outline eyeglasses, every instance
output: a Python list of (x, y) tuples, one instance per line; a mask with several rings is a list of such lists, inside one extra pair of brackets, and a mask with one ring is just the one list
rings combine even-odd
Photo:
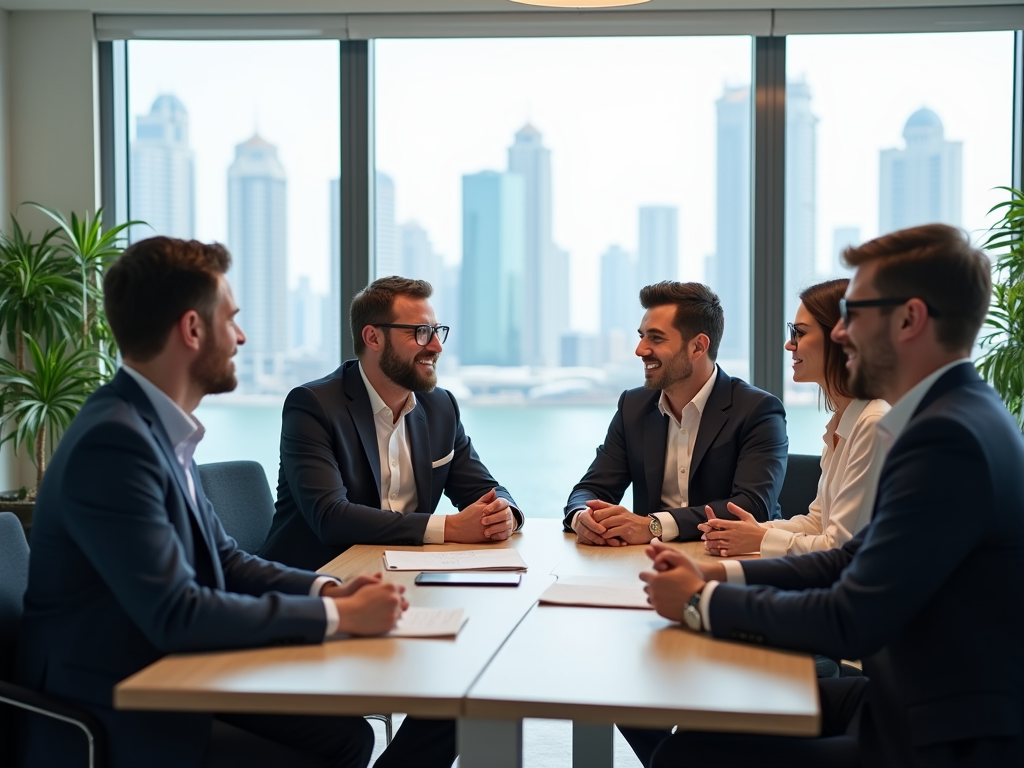
[[(854, 300), (840, 299), (839, 303), (840, 315), (841, 319), (844, 325), (849, 323), (849, 310), (859, 308), (873, 307), (896, 306), (904, 304), (915, 297), (908, 297), (906, 298), (883, 298), (860, 300)], [(924, 302), (930, 317), (942, 317), (939, 312), (925, 302)]]
[(789, 337), (789, 341), (793, 346), (797, 346), (801, 337), (803, 336), (805, 332), (798, 328), (791, 322), (787, 322), (787, 325)]
[(447, 338), (450, 328), (444, 325), (432, 326), (428, 324), (376, 324), (380, 328), (393, 328), (413, 330), (415, 333), (415, 340), (418, 345), (424, 347), (429, 345), (433, 336), (437, 336), (439, 343), (444, 344)]

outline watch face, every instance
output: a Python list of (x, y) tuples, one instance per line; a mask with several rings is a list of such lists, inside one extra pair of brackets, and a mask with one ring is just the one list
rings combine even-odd
[(692, 605), (687, 605), (684, 611), (683, 617), (685, 625), (691, 630), (697, 632), (701, 631), (702, 625), (699, 609)]
[(653, 536), (657, 537), (662, 534), (662, 525), (659, 519), (652, 516), (649, 523), (649, 529)]

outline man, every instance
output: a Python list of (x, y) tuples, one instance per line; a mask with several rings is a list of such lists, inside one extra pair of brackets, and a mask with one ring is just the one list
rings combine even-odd
[[(436, 386), (436, 365), (449, 329), (438, 325), (429, 299), (433, 290), (428, 282), (392, 276), (379, 279), (358, 293), (351, 304), (350, 317), (357, 359), (345, 363), (331, 375), (292, 390), (284, 401), (277, 511), (261, 556), (297, 567), (318, 568), (355, 543), (382, 543), (406, 545), (452, 542), (485, 543), (505, 540), (523, 524), (523, 517), (506, 490), (487, 471), (465, 433), (454, 396)], [(433, 745), (417, 755), (416, 766), (450, 765), (456, 756), (455, 721), (406, 718), (402, 726), (412, 740)], [(443, 491), (461, 512), (451, 515), (433, 515)]]
[(677, 733), (659, 746), (652, 765), (950, 765), (1021, 765), (1024, 761), (1024, 671), (1020, 664), (975, 663), (978, 652), (1016, 647), (1024, 620), (1024, 515), (1024, 442), (1015, 422), (972, 366), (968, 355), (990, 304), (990, 264), (961, 231), (944, 225), (929, 225), (890, 234), (846, 251), (845, 261), (856, 269), (832, 337), (846, 349), (854, 397), (887, 399), (894, 407), (877, 424), (891, 446), (880, 476), (872, 523), (841, 549), (773, 560), (735, 562), (698, 567), (683, 555), (652, 546), (655, 572), (642, 574), (653, 606), (664, 616), (723, 637), (844, 658), (862, 658), (866, 677), (820, 680), (823, 732), (819, 739)]
[[(109, 740), (110, 766), (200, 766), (210, 738), (213, 715), (114, 711), (111, 690), (120, 681), (169, 653), (292, 643), (316, 643), (335, 633), (379, 634), (392, 629), (406, 604), (399, 587), (381, 582), (380, 574), (346, 583), (270, 563), (240, 551), (224, 531), (202, 489), (192, 455), (205, 430), (191, 415), (204, 395), (232, 390), (236, 385), (233, 356), (246, 337), (233, 321), (237, 310), (225, 275), (231, 259), (224, 247), (158, 237), (133, 244), (107, 272), (104, 282), (106, 312), (125, 363), (114, 379), (91, 396), (62, 439), (40, 489), (35, 510), (29, 580), (19, 646), (18, 674), (21, 682), (93, 712), (103, 722)], [(372, 750), (373, 733), (363, 719), (243, 715), (220, 719), (291, 748), (286, 759), (294, 763), (366, 766)], [(83, 744), (63, 726), (45, 718), (29, 719), (26, 764), (43, 766), (80, 764)]]
[[(784, 410), (778, 398), (727, 375), (715, 362), (724, 329), (724, 316), (718, 297), (704, 284), (666, 281), (642, 288), (639, 299), (646, 311), (639, 330), (640, 340), (635, 353), (644, 363), (645, 387), (623, 392), (605, 440), (586, 474), (573, 490), (565, 508), (565, 529), (576, 533), (580, 544), (601, 545), (646, 544), (656, 537), (666, 540), (699, 540), (698, 524), (708, 521), (704, 505), (710, 505), (718, 517), (736, 518), (726, 507), (729, 501), (751, 512), (759, 522), (779, 516), (777, 500), (785, 472), (788, 445)], [(631, 483), (634, 497), (633, 512), (618, 504)]]
[[(507, 539), (524, 521), (507, 490), (498, 485), (479, 458), (463, 428), (457, 403), (449, 392), (436, 388), (436, 365), (449, 327), (438, 326), (429, 299), (433, 289), (426, 281), (387, 276), (375, 281), (354, 297), (350, 313), (357, 359), (346, 362), (331, 375), (292, 390), (284, 403), (277, 510), (262, 556), (298, 567), (321, 567), (353, 544), (366, 543), (413, 545), (450, 542), (485, 543)], [(432, 515), (443, 491), (461, 511), (457, 515)]]

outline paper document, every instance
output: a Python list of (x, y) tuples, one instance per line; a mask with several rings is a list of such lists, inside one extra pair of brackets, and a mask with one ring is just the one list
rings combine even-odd
[(648, 602), (643, 583), (638, 579), (617, 579), (582, 577), (562, 577), (539, 597), (539, 603), (546, 604), (619, 608), (654, 609)]
[(387, 634), (388, 637), (453, 637), (457, 635), (461, 628), (468, 619), (462, 608), (450, 609), (411, 607), (405, 611), (400, 619), (396, 628)]
[(384, 550), (384, 566), (389, 571), (449, 571), (472, 570), (526, 570), (526, 565), (516, 549), (481, 549), (458, 551), (438, 551), (432, 552)]

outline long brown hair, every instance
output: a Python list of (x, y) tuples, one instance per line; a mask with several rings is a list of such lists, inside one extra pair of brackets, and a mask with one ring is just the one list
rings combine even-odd
[(823, 362), (824, 373), (826, 386), (823, 390), (827, 409), (831, 411), (838, 410), (829, 393), (846, 398), (852, 397), (849, 387), (846, 365), (846, 356), (841, 346), (831, 339), (831, 332), (840, 318), (839, 301), (844, 295), (850, 280), (844, 278), (831, 280), (811, 286), (803, 291), (799, 296), (804, 306), (821, 328), (825, 336)]

